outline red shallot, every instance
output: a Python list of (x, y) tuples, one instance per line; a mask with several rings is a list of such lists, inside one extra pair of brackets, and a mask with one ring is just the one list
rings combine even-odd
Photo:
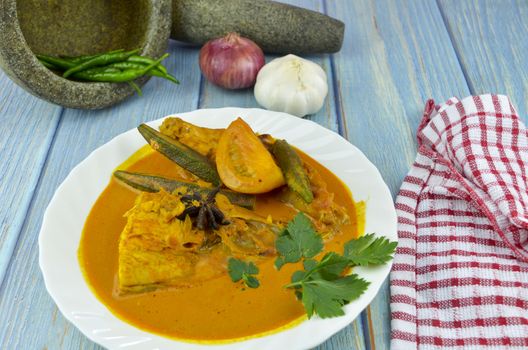
[(208, 41), (200, 51), (199, 62), (201, 70), (205, 77), (214, 84), (229, 89), (239, 89), (251, 87), (255, 84), (257, 74), (264, 64), (265, 60), (263, 52), (258, 45), (249, 39), (240, 36), (236, 33), (229, 33), (224, 37)]

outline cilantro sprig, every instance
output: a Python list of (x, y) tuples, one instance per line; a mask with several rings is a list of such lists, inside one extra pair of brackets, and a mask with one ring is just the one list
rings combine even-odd
[(342, 307), (358, 297), (365, 291), (369, 284), (366, 280), (359, 278), (356, 274), (348, 275), (343, 275), (343, 271), (348, 267), (349, 261), (341, 255), (332, 252), (326, 254), (320, 261), (310, 260), (304, 260), (304, 271), (296, 271), (292, 276), (292, 282), (284, 287), (294, 289), (298, 299), (302, 301), (309, 319), (315, 314), (322, 318), (340, 316), (344, 314)]
[(252, 262), (245, 262), (241, 260), (234, 258), (230, 258), (228, 261), (228, 272), (233, 282), (237, 282), (242, 280), (247, 287), (252, 288), (257, 288), (261, 285), (259, 281), (254, 275), (259, 273), (258, 267)]
[(383, 264), (391, 260), (397, 245), (397, 242), (391, 242), (385, 237), (374, 238), (374, 234), (371, 233), (350, 241), (345, 244), (344, 249), (344, 255), (353, 265), (362, 266)]
[[(356, 274), (350, 274), (350, 268), (356, 266), (380, 265), (390, 261), (398, 243), (383, 237), (376, 237), (371, 233), (345, 243), (343, 255), (333, 252), (326, 253), (319, 261), (314, 258), (323, 251), (324, 245), (322, 237), (314, 228), (309, 218), (302, 213), (298, 213), (288, 224), (276, 240), (275, 244), (278, 256), (274, 264), (279, 271), (286, 263), (296, 263), (302, 261), (304, 269), (296, 271), (292, 274), (291, 282), (283, 287), (293, 290), (298, 299), (302, 302), (309, 319), (315, 314), (322, 318), (336, 317), (344, 314), (343, 306), (360, 297), (368, 287), (370, 283)], [(246, 262), (231, 257), (228, 262), (228, 271), (233, 282), (243, 281), (249, 288), (257, 288), (260, 284), (256, 276), (260, 270), (253, 262)]]
[(297, 297), (303, 304), (309, 319), (315, 314), (322, 318), (336, 317), (344, 314), (343, 306), (358, 298), (367, 289), (369, 282), (361, 278), (356, 274), (348, 274), (350, 267), (383, 264), (390, 260), (397, 244), (384, 237), (375, 238), (372, 233), (346, 243), (343, 256), (334, 252), (326, 253), (319, 261), (311, 259), (323, 251), (323, 242), (321, 237), (315, 230), (310, 220), (300, 212), (287, 226), (276, 241), (276, 248), (279, 255), (275, 262), (275, 266), (279, 269), (286, 263), (294, 263), (303, 260), (303, 269), (293, 273), (290, 283), (284, 287), (294, 290)]
[(311, 258), (320, 253), (323, 248), (323, 242), (322, 238), (313, 228), (310, 220), (304, 214), (298, 214), (288, 223), (286, 228), (281, 232), (276, 240), (276, 248), (279, 255), (275, 262), (276, 269), (280, 269), (286, 263), (294, 263), (299, 261), (303, 258)]

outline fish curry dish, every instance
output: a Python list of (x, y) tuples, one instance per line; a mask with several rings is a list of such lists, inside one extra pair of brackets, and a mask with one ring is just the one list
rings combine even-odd
[(86, 221), (78, 252), (80, 264), (87, 282), (100, 301), (117, 317), (141, 329), (167, 337), (196, 342), (222, 342), (269, 334), (292, 326), (315, 314), (324, 317), (338, 311), (349, 299), (341, 297), (338, 310), (332, 310), (318, 306), (312, 286), (316, 286), (315, 278), (326, 278), (330, 275), (357, 285), (363, 291), (367, 286), (358, 279), (351, 281), (346, 263), (341, 265), (338, 272), (316, 268), (317, 272), (305, 272), (320, 263), (338, 262), (345, 243), (361, 236), (364, 226), (364, 204), (354, 202), (348, 188), (328, 169), (287, 142), (267, 134), (256, 134), (242, 118), (235, 119), (226, 129), (213, 129), (196, 126), (176, 117), (166, 118), (158, 131), (144, 124), (137, 127), (147, 144), (116, 169), (108, 185), (96, 201)]

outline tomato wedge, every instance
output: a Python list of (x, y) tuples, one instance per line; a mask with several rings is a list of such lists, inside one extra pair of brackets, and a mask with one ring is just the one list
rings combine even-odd
[(285, 180), (281, 171), (270, 153), (252, 130), (249, 125), (239, 118), (230, 124), (228, 128), (224, 131), (219, 141), (216, 153), (216, 162), (217, 168), (221, 181), (230, 189), (237, 192), (253, 194), (265, 193), (285, 184)]

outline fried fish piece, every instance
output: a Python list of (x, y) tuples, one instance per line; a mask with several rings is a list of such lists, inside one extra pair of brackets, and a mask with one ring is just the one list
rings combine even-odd
[(143, 193), (138, 196), (134, 206), (126, 213), (127, 223), (120, 236), (118, 266), (118, 288), (120, 295), (129, 292), (139, 292), (154, 289), (160, 286), (172, 286), (184, 283), (186, 278), (194, 273), (194, 266), (198, 257), (192, 252), (200, 245), (203, 238), (203, 232), (193, 232), (190, 220), (181, 221), (173, 219), (182, 213), (185, 207), (178, 197), (164, 191), (156, 193)]
[(214, 159), (216, 150), (220, 137), (225, 129), (215, 129), (196, 126), (196, 125), (186, 122), (179, 118), (175, 117), (171, 117), (165, 119), (160, 128), (161, 133), (175, 139), (199, 153), (212, 159)]
[(136, 293), (171, 287), (186, 287), (226, 274), (228, 257), (235, 256), (257, 260), (275, 255), (274, 243), (280, 227), (255, 213), (244, 208), (233, 205), (224, 195), (218, 194), (218, 203), (230, 224), (220, 226), (218, 230), (198, 230), (188, 216), (180, 217), (186, 208), (176, 190), (173, 194), (162, 190), (156, 193), (142, 192), (137, 198), (134, 206), (126, 213), (127, 223), (120, 236), (118, 266), (118, 294)]

